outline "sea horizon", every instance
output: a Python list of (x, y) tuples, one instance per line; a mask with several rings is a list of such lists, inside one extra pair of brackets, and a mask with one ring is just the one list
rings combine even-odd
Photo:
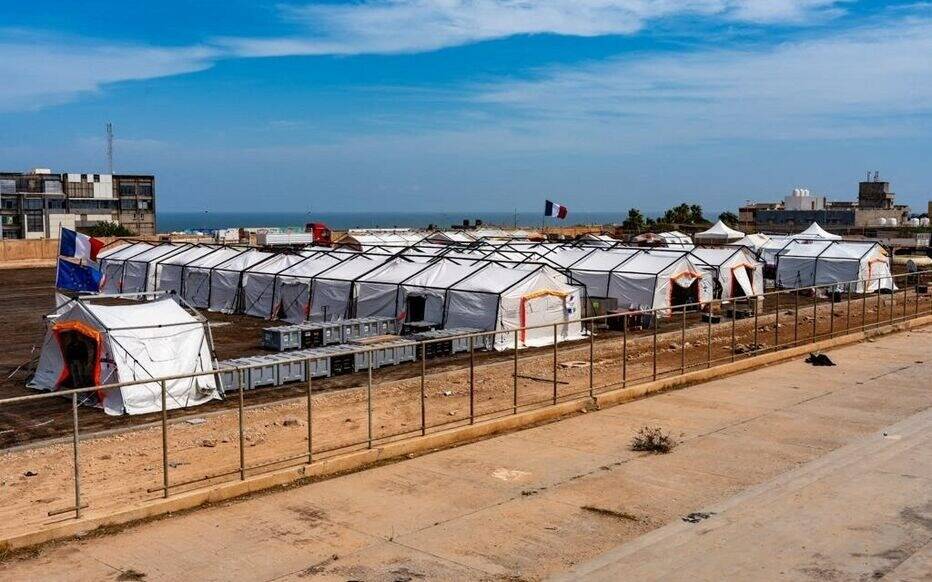
[[(485, 211), (455, 212), (319, 212), (315, 213), (299, 212), (157, 212), (157, 225), (160, 232), (200, 231), (239, 227), (252, 228), (271, 227), (303, 231), (305, 223), (322, 222), (332, 229), (343, 230), (354, 228), (426, 228), (432, 226), (439, 229), (449, 229), (455, 225), (461, 225), (467, 218), (471, 223), (478, 219), (489, 226), (536, 228), (543, 226), (559, 226), (620, 224), (626, 217), (628, 210), (620, 211), (586, 212), (571, 212), (565, 220), (541, 216), (541, 212), (507, 212)], [(656, 218), (663, 213), (644, 211), (645, 216)], [(719, 211), (709, 211), (707, 218), (717, 217)]]

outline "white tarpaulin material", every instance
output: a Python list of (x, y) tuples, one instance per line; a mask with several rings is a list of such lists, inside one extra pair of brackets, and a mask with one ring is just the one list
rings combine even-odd
[(219, 250), (221, 247), (207, 246), (195, 246), (187, 249), (158, 262), (155, 267), (155, 290), (163, 291), (180, 295), (183, 281), (182, 273), (185, 266)]
[(309, 319), (330, 321), (343, 319), (350, 316), (350, 308), (354, 281), (385, 263), (391, 257), (379, 255), (357, 255), (315, 277), (311, 286), (311, 298), (309, 310)]
[(696, 259), (695, 264), (700, 270), (709, 272), (717, 283), (715, 295), (720, 299), (729, 300), (738, 297), (757, 296), (764, 292), (763, 262), (759, 260), (751, 250), (743, 246), (737, 247), (732, 246), (725, 248), (721, 247), (711, 248), (696, 248), (691, 252)]
[(241, 284), (244, 271), (257, 266), (276, 256), (275, 254), (251, 249), (234, 257), (210, 270), (209, 310), (214, 312), (233, 313), (238, 311), (239, 305)]
[(800, 238), (820, 240), (842, 240), (841, 236), (830, 233), (824, 230), (817, 222), (813, 222), (807, 229), (797, 235), (793, 238)]
[[(490, 263), (465, 279), (451, 286), (448, 291), (443, 327), (468, 327), (491, 331), (515, 330), (524, 327), (538, 325), (549, 326), (541, 329), (527, 330), (519, 334), (519, 344), (525, 346), (540, 346), (553, 344), (553, 324), (564, 324), (557, 327), (557, 342), (583, 338), (581, 323), (564, 323), (581, 317), (582, 289), (569, 283), (566, 277), (547, 266), (527, 264), (519, 265), (505, 265)], [(494, 349), (504, 350), (514, 345), (514, 336), (510, 334), (495, 335)]]
[[(28, 385), (32, 388), (50, 391), (80, 387), (88, 387), (194, 373), (214, 368), (204, 324), (181, 307), (171, 298), (165, 297), (151, 302), (116, 306), (95, 305), (86, 301), (76, 300), (62, 308), (47, 332), (35, 375)], [(91, 398), (110, 415), (151, 413), (161, 411), (161, 388), (159, 382), (145, 382), (130, 386), (91, 393)], [(167, 381), (167, 409), (174, 409), (198, 405), (221, 396), (213, 374)]]
[(440, 324), (444, 319), (444, 309), (446, 302), (447, 292), (451, 286), (492, 263), (476, 262), (462, 262), (445, 259), (430, 265), (425, 269), (407, 279), (400, 287), (398, 303), (399, 315), (403, 312), (409, 317), (409, 303), (416, 298), (423, 300), (423, 319)]
[(318, 254), (314, 251), (295, 255), (282, 254), (262, 263), (243, 272), (242, 283), (243, 303), (242, 312), (250, 316), (269, 318), (273, 316), (276, 284), (278, 275), (297, 264), (305, 261)]
[(415, 261), (398, 258), (390, 261), (373, 271), (357, 279), (354, 290), (355, 308), (354, 313), (356, 317), (369, 317), (373, 316), (396, 317), (400, 316), (399, 299), (400, 285), (408, 279), (430, 267), (430, 264), (420, 260)]
[(123, 277), (123, 268), (126, 260), (141, 254), (153, 248), (152, 244), (141, 242), (123, 245), (113, 249), (107, 249), (102, 258), (98, 257), (102, 274), (102, 278), (100, 288), (101, 292), (110, 293), (118, 293), (122, 291)]
[(215, 252), (208, 254), (185, 265), (182, 270), (182, 287), (181, 294), (190, 305), (201, 309), (209, 307), (211, 296), (211, 273), (213, 269), (248, 251), (241, 248), (231, 247), (222, 247)]
[(188, 249), (191, 245), (166, 243), (152, 248), (142, 253), (124, 261), (122, 281), (122, 292), (127, 293), (153, 291), (156, 289), (156, 276), (158, 264), (168, 258)]
[(314, 277), (326, 272), (342, 262), (357, 255), (337, 252), (336, 253), (315, 255), (307, 260), (296, 264), (281, 272), (277, 277), (272, 312), (273, 318), (279, 318), (291, 323), (299, 323), (308, 320), (310, 304), (310, 292)]
[(694, 239), (697, 243), (702, 242), (707, 242), (730, 243), (742, 239), (745, 235), (744, 233), (728, 227), (722, 220), (718, 220), (713, 226), (706, 230), (695, 235)]
[[(589, 298), (614, 298), (620, 308), (643, 309), (665, 309), (677, 304), (707, 302), (713, 298), (712, 274), (698, 269), (688, 251), (669, 249), (650, 249), (630, 247), (621, 247), (608, 250), (598, 250), (586, 256), (568, 267), (574, 282), (585, 284)], [(684, 291), (675, 292), (674, 283)], [(669, 315), (664, 310), (660, 315)]]
[(860, 293), (896, 288), (891, 277), (890, 258), (883, 246), (878, 243), (869, 241), (827, 241), (814, 239), (807, 241), (794, 241), (781, 250), (776, 258), (776, 283), (778, 287), (787, 288), (837, 284), (844, 289), (850, 288), (854, 291)]

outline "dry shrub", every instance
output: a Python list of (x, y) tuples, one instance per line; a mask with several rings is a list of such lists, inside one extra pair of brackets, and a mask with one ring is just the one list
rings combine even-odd
[(632, 451), (642, 451), (660, 454), (669, 453), (676, 445), (676, 441), (668, 434), (664, 433), (660, 427), (652, 427), (644, 426), (635, 435), (632, 440), (631, 447)]

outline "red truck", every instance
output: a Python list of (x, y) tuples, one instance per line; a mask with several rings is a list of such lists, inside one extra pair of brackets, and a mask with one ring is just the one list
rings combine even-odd
[(305, 232), (313, 234), (313, 241), (316, 246), (331, 246), (332, 242), (331, 235), (331, 231), (326, 224), (317, 222), (305, 224)]

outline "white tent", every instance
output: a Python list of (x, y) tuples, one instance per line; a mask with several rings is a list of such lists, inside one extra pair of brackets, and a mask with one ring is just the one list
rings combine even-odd
[(720, 219), (713, 226), (706, 230), (695, 235), (694, 240), (698, 243), (730, 243), (741, 239), (745, 236), (743, 232), (738, 231), (729, 227)]
[(310, 304), (308, 315), (309, 319), (330, 321), (349, 317), (353, 286), (354, 281), (385, 263), (391, 257), (380, 255), (356, 255), (327, 270), (315, 276), (311, 285)]
[(250, 269), (255, 268), (279, 255), (272, 253), (251, 249), (211, 268), (210, 271), (210, 283), (208, 304), (210, 311), (225, 313), (234, 313), (240, 310), (241, 286), (244, 272)]
[(249, 251), (240, 247), (220, 247), (217, 251), (203, 256), (184, 265), (182, 271), (181, 296), (191, 305), (198, 308), (209, 308), (211, 298), (211, 274), (213, 269)]
[(444, 259), (429, 265), (424, 269), (403, 281), (399, 286), (396, 315), (404, 313), (408, 321), (423, 320), (442, 324), (444, 320), (444, 311), (448, 289), (452, 286), (491, 264), (487, 262)]
[[(443, 323), (446, 328), (466, 327), (492, 331), (559, 324), (580, 318), (584, 290), (578, 286), (570, 284), (566, 276), (545, 265), (524, 264), (509, 266), (493, 263), (489, 263), (448, 288)], [(519, 335), (519, 345), (528, 346), (552, 345), (554, 339), (553, 328), (545, 327), (523, 331)], [(557, 326), (557, 342), (583, 338), (582, 324), (578, 321)], [(514, 336), (509, 334), (495, 335), (494, 349), (507, 349), (514, 346)]]
[[(606, 250), (597, 250), (567, 267), (574, 280), (585, 285), (589, 298), (605, 298), (616, 299), (619, 308), (646, 309), (664, 309), (677, 305), (706, 302), (712, 299), (714, 286), (711, 273), (698, 269), (690, 257), (689, 252), (671, 249), (653, 249), (628, 247)], [(669, 315), (665, 310), (660, 315)]]
[(123, 278), (123, 268), (126, 260), (142, 254), (152, 249), (153, 245), (143, 242), (136, 242), (105, 249), (98, 257), (102, 274), (100, 288), (101, 292), (118, 293), (122, 290)]
[(402, 311), (399, 306), (399, 297), (401, 285), (407, 280), (430, 267), (432, 263), (421, 261), (414, 261), (403, 258), (397, 258), (389, 261), (383, 265), (357, 279), (354, 284), (353, 294), (355, 306), (353, 311), (356, 317), (382, 316), (387, 317), (398, 317)]
[[(45, 338), (36, 373), (28, 385), (32, 388), (49, 391), (94, 386), (193, 373), (214, 369), (204, 321), (186, 311), (171, 298), (164, 297), (152, 302), (113, 306), (99, 305), (79, 298), (61, 307), (59, 315), (53, 319)], [(87, 396), (110, 415), (151, 413), (161, 410), (161, 388), (159, 382), (146, 382), (130, 386), (91, 393)], [(172, 409), (198, 405), (221, 396), (213, 374), (195, 377), (166, 381), (167, 394), (166, 407)]]
[(192, 246), (188, 244), (180, 244), (166, 243), (154, 247), (142, 253), (124, 261), (121, 290), (124, 293), (154, 291), (156, 287), (156, 277), (158, 264), (171, 257), (181, 253)]
[(163, 291), (170, 293), (181, 294), (183, 283), (183, 273), (184, 267), (206, 256), (219, 251), (223, 247), (213, 246), (194, 246), (160, 261), (155, 266), (155, 290)]
[(668, 248), (687, 250), (691, 250), (694, 246), (692, 239), (687, 235), (679, 231), (671, 231), (667, 232), (660, 232), (657, 236), (664, 241), (664, 246)]
[(810, 240), (792, 242), (779, 252), (776, 261), (776, 283), (778, 287), (789, 288), (848, 283), (855, 281), (869, 281), (866, 285), (860, 282), (849, 286), (852, 291), (862, 293), (895, 288), (891, 275), (890, 258), (885, 248), (877, 242), (867, 241), (836, 241)]
[(842, 240), (841, 236), (830, 233), (824, 230), (817, 222), (813, 222), (807, 229), (800, 233), (793, 236), (793, 238), (800, 239), (831, 240)]
[(756, 233), (752, 234), (749, 234), (738, 240), (728, 244), (731, 246), (743, 246), (750, 249), (756, 253), (762, 248), (771, 240), (768, 235), (760, 233)]
[(319, 252), (303, 252), (299, 254), (281, 254), (248, 269), (243, 272), (242, 283), (242, 289), (243, 299), (242, 312), (248, 315), (268, 318), (272, 318), (275, 299), (276, 280), (279, 274), (298, 264), (308, 260), (320, 254)]
[(695, 263), (699, 269), (710, 272), (717, 283), (715, 295), (724, 301), (740, 297), (758, 296), (764, 293), (764, 265), (751, 250), (743, 247), (695, 248), (691, 253), (697, 259)]
[(276, 278), (272, 310), (272, 318), (280, 318), (291, 323), (299, 323), (305, 321), (309, 318), (310, 302), (310, 292), (314, 277), (358, 255), (350, 252), (336, 251), (337, 252), (319, 254), (292, 266), (279, 273)]

